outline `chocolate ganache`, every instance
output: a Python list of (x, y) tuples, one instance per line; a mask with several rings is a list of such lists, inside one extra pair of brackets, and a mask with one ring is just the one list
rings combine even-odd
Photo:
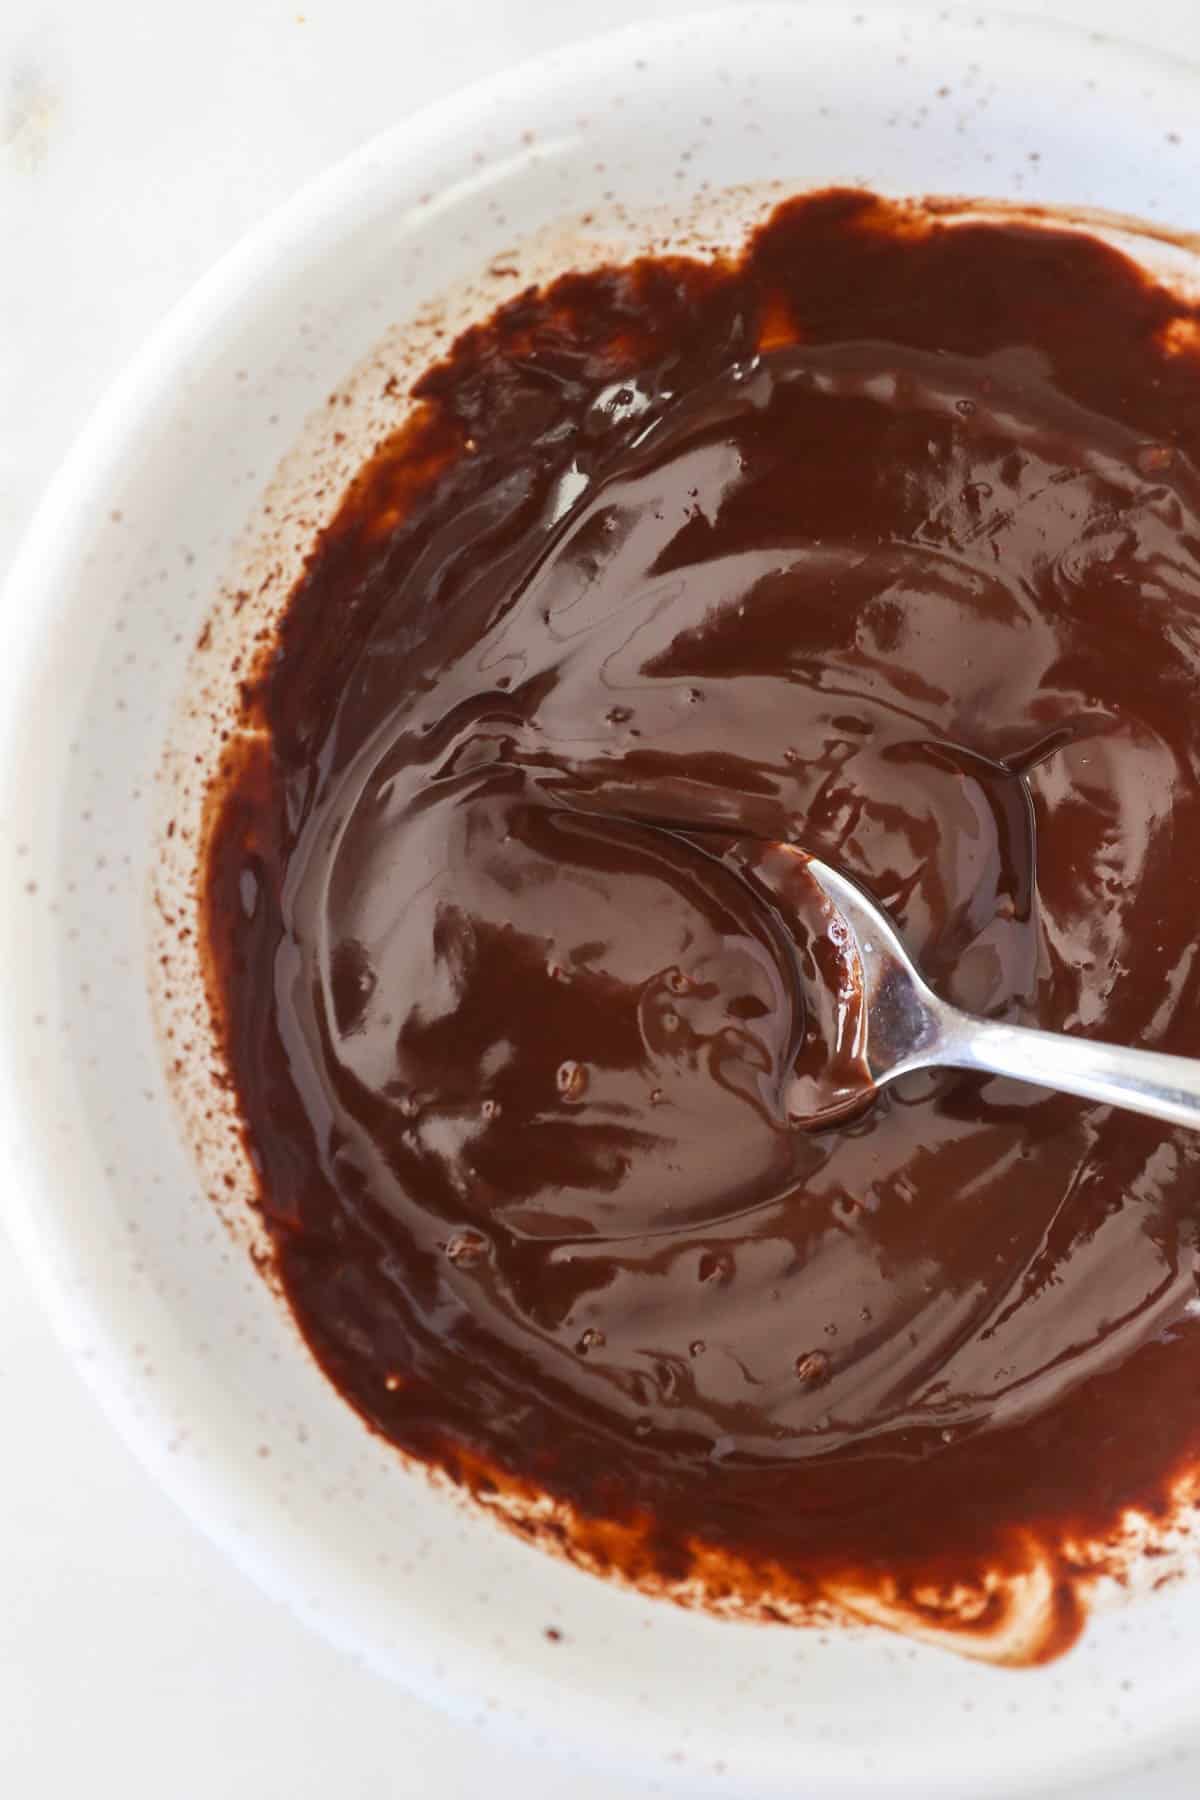
[(1049, 222), (957, 218), (839, 190), (782, 205), (736, 258), (651, 258), (565, 277), (503, 305), (417, 383), (411, 415), (361, 471), (313, 551), (245, 698), (245, 731), (212, 793), (202, 901), (212, 997), (285, 1296), (328, 1377), (379, 1433), (583, 1561), (657, 1588), (792, 1618), (847, 1596), (980, 1643), (1011, 1625), (1011, 1587), (1039, 1571), (1041, 1622), (1011, 1656), (1051, 1656), (1079, 1632), (1086, 1573), (1132, 1508), (1163, 1519), (1200, 1456), (1200, 1137), (1008, 1080), (926, 1072), (848, 1109), (857, 1019), (851, 982), (798, 857), (745, 859), (746, 842), (799, 847), (853, 875), (888, 909), (934, 987), (974, 1013), (1179, 1053), (1200, 1054), (1200, 370), (1195, 309), (1099, 238)]

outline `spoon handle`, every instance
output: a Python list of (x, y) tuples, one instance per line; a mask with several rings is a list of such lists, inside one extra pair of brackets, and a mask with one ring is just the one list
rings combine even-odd
[(1116, 1046), (1061, 1034), (977, 1019), (947, 1006), (939, 1008), (941, 1029), (936, 1047), (930, 1046), (927, 1061), (1008, 1076), (1141, 1113), (1176, 1124), (1200, 1129), (1200, 1059)]

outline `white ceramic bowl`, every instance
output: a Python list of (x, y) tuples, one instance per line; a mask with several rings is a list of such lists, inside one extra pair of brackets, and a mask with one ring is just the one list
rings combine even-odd
[[(836, 182), (1102, 207), (1180, 226), (1195, 222), (1200, 76), (1119, 44), (991, 15), (796, 6), (713, 13), (575, 48), (471, 90), (394, 129), (302, 194), (219, 266), (163, 328), (106, 400), (48, 493), (11, 578), (0, 680), (0, 914), (6, 979), (0, 994), (0, 1111), (9, 1221), (57, 1323), (115, 1421), (158, 1480), (247, 1570), (326, 1634), (425, 1694), (586, 1759), (612, 1758), (693, 1792), (950, 1795), (1029, 1792), (1193, 1745), (1200, 1686), (1200, 1584), (1187, 1583), (1095, 1619), (1082, 1645), (1051, 1670), (1014, 1672), (980, 1666), (880, 1633), (829, 1636), (713, 1622), (619, 1591), (523, 1546), (400, 1466), (334, 1394), (300, 1346), (290, 1321), (220, 1223), (170, 1100), (146, 968), (158, 926), (148, 890), (175, 877), (164, 856), (164, 746), (190, 743), (180, 696), (210, 685), (218, 709), (229, 677), (193, 649), (216, 596), (279, 553), (270, 605), (354, 456), (384, 417), (381, 371), (408, 368), (454, 320), (490, 304), (519, 276), (483, 272), (515, 261), (524, 274), (682, 233), (731, 234), (762, 209), (765, 180), (790, 190)], [(276, 540), (245, 537), (274, 477)], [(334, 444), (326, 398), (345, 391), (347, 444)], [(173, 1044), (198, 1069), (203, 1046)]]

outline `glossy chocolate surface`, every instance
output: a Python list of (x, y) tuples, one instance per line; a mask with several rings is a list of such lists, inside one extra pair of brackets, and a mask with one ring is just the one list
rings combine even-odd
[(890, 911), (931, 982), (954, 1003), (997, 1018), (1200, 1055), (1200, 368), (1194, 312), (1097, 239), (1051, 225), (952, 221), (838, 192), (780, 207), (737, 262), (662, 260), (568, 277), (503, 307), (418, 384), (419, 410), (363, 471), (316, 547), (246, 704), (250, 732), (215, 797), (204, 903), (215, 1001), (287, 1299), (331, 1380), (382, 1435), (484, 1493), (550, 1494), (557, 1545), (652, 1587), (694, 1578), (762, 1609), (854, 1588), (939, 1614), (929, 1594), (962, 1581), (983, 1597), (968, 1629), (987, 1634), (996, 1576), (1049, 1567), (1054, 1595), (1029, 1658), (1053, 1654), (1079, 1629), (1079, 1542), (1103, 1543), (1130, 1504), (1161, 1515), (1200, 1438), (1197, 1278), (1200, 1137), (1001, 1079), (920, 1074), (823, 1130), (815, 1114), (853, 1079), (853, 995), (800, 862), (767, 856), (751, 879), (738, 841), (799, 845), (858, 878)]

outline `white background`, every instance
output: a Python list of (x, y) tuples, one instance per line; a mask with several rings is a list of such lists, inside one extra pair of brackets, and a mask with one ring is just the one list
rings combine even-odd
[[(222, 251), (315, 172), (418, 105), (501, 65), (610, 24), (688, 10), (685, 0), (259, 0), (0, 0), (0, 579), (45, 480), (101, 391), (166, 310)], [(317, 1643), (222, 1562), (151, 1486), (98, 1414), (40, 1318), (0, 1226), (0, 1796), (12, 1800), (85, 1792), (131, 1800), (383, 1800), (488, 1794), (548, 1800), (613, 1800), (611, 1779), (584, 1780), (446, 1721)], [(1200, 3), (1183, 0), (1054, 0), (1021, 8), (1139, 37), (1200, 61)], [(1105, 1788), (1103, 1800), (1193, 1793), (1186, 1777), (1166, 1771)]]

